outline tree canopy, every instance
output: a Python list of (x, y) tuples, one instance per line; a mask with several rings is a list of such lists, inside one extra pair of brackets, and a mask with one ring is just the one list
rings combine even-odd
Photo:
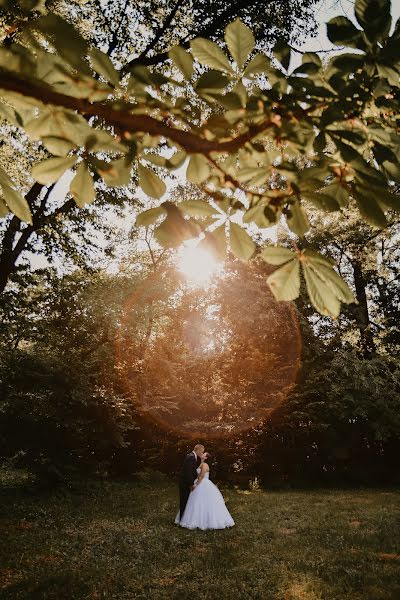
[[(225, 254), (227, 241), (233, 255), (246, 261), (258, 252), (266, 262), (279, 267), (267, 279), (277, 300), (294, 300), (300, 293), (300, 269), (313, 305), (321, 314), (338, 316), (341, 302), (353, 303), (353, 294), (335, 270), (333, 260), (302, 243), (314, 216), (321, 211), (342, 213), (347, 206), (356, 207), (359, 221), (380, 229), (387, 226), (386, 213), (399, 210), (400, 165), (398, 159), (399, 58), (400, 30), (398, 22), (391, 34), (390, 0), (357, 0), (354, 7), (357, 26), (343, 16), (327, 23), (329, 40), (351, 50), (333, 57), (324, 65), (316, 53), (304, 53), (301, 66), (291, 70), (291, 46), (280, 38), (273, 48), (273, 58), (257, 50), (254, 32), (239, 17), (225, 27), (223, 42), (200, 37), (191, 40), (188, 48), (178, 44), (168, 50), (168, 60), (162, 69), (128, 60), (119, 65), (75, 29), (70, 23), (35, 0), (28, 2), (1, 2), (19, 35), (0, 50), (0, 110), (9, 123), (46, 149), (47, 156), (33, 167), (32, 176), (40, 186), (53, 186), (67, 170), (75, 170), (69, 192), (79, 209), (94, 201), (99, 180), (109, 187), (126, 186), (133, 179), (148, 197), (164, 201), (141, 214), (137, 223), (146, 226), (156, 223), (155, 235), (162, 246), (177, 247), (183, 240), (199, 236), (214, 252)], [(4, 217), (11, 211), (30, 228), (34, 225), (28, 200), (3, 168), (0, 178), (3, 195), (0, 211)], [(186, 176), (207, 195), (208, 201), (195, 199), (176, 203), (164, 199), (166, 174), (187, 164)], [(277, 246), (257, 247), (246, 229), (251, 222), (261, 229), (283, 220), (294, 235), (293, 250)]]

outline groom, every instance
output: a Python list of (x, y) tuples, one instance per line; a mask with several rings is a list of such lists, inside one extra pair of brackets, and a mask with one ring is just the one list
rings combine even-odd
[(182, 467), (179, 484), (180, 500), (180, 519), (182, 518), (187, 502), (195, 480), (197, 478), (197, 474), (196, 470), (199, 466), (201, 461), (200, 456), (204, 453), (205, 449), (203, 445), (199, 444), (196, 444), (192, 452), (186, 455)]

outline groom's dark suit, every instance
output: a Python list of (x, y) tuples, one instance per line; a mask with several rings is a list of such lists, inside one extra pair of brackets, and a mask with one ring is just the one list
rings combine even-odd
[(199, 457), (195, 457), (194, 451), (186, 455), (182, 467), (180, 478), (179, 488), (180, 494), (180, 518), (182, 518), (189, 496), (192, 487), (194, 482), (197, 477), (196, 469), (200, 465), (201, 461)]

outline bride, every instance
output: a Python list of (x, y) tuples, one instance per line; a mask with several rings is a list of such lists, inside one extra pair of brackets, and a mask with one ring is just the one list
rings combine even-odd
[(180, 520), (180, 513), (178, 512), (175, 523), (183, 527), (190, 529), (222, 529), (233, 526), (235, 523), (225, 505), (224, 499), (217, 486), (212, 483), (209, 478), (209, 466), (206, 462), (210, 455), (206, 452), (200, 455), (201, 462), (200, 466), (196, 469), (198, 475), (188, 499), (183, 515)]

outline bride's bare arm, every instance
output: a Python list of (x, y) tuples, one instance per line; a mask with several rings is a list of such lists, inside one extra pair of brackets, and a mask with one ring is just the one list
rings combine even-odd
[(203, 463), (200, 468), (200, 473), (197, 479), (197, 484), (196, 482), (195, 486), (198, 486), (201, 482), (205, 475), (209, 470), (209, 466), (205, 463)]

